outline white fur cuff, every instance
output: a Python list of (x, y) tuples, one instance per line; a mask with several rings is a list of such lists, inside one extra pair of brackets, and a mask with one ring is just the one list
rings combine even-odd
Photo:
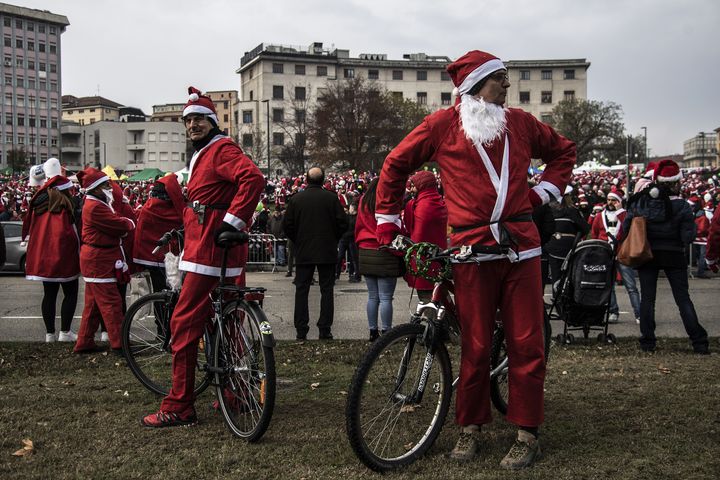
[(245, 228), (246, 224), (243, 220), (233, 215), (228, 212), (224, 215), (223, 221), (231, 225), (237, 229), (237, 230), (241, 230)]

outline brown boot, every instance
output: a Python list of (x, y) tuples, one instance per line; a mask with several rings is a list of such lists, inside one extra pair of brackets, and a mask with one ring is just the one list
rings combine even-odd
[(538, 438), (524, 430), (519, 430), (517, 439), (506, 456), (501, 461), (500, 466), (507, 469), (516, 470), (526, 468), (532, 466), (537, 460), (541, 458), (541, 451)]
[(476, 425), (471, 425), (469, 426), (462, 427), (458, 440), (454, 448), (450, 453), (450, 458), (459, 461), (470, 461), (475, 457), (479, 449), (480, 431), (479, 427)]

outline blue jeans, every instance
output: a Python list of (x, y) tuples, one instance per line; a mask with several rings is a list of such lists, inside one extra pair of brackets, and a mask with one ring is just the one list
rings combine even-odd
[(368, 291), (367, 311), (369, 330), (378, 330), (378, 310), (379, 310), (382, 326), (382, 330), (389, 330), (392, 326), (393, 306), (392, 301), (397, 282), (397, 277), (379, 277), (366, 275), (365, 279)]
[(276, 240), (275, 245), (275, 265), (281, 265), (281, 266), (286, 264), (286, 246), (284, 240)]
[[(617, 268), (621, 275), (624, 286), (628, 293), (635, 318), (640, 318), (640, 313), (641, 301), (640, 296), (635, 279), (635, 271), (633, 268), (617, 263)], [(613, 286), (610, 302), (610, 313), (618, 313), (619, 309), (615, 292), (615, 288)]]
[(706, 276), (707, 267), (706, 260), (705, 262), (706, 245), (693, 244), (693, 252), (694, 258), (697, 263), (697, 267), (696, 276)]

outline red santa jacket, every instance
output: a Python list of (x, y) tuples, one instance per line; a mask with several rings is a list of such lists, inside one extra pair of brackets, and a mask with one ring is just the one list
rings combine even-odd
[(716, 262), (720, 256), (720, 208), (717, 208), (714, 214), (710, 225), (707, 243), (707, 248), (705, 257), (708, 261), (712, 260)]
[[(448, 211), (450, 225), (455, 229), (451, 236), (451, 245), (495, 245), (499, 240), (499, 229), (497, 225), (487, 226), (488, 222), (528, 215), (533, 211), (528, 196), (527, 172), (531, 158), (540, 158), (547, 166), (542, 174), (540, 187), (551, 191), (557, 199), (570, 179), (576, 156), (574, 143), (557, 134), (552, 128), (520, 109), (506, 108), (507, 130), (504, 137), (483, 148), (486, 155), (483, 160), (479, 149), (465, 136), (456, 107), (432, 113), (389, 154), (384, 163), (377, 191), (376, 215), (379, 223), (392, 222), (398, 224), (405, 184), (409, 174), (431, 160), (438, 163)], [(541, 255), (539, 232), (531, 220), (519, 222), (504, 222), (505, 227), (516, 241), (519, 261)], [(482, 259), (491, 260), (499, 257), (488, 255)]]
[[(409, 236), (415, 242), (428, 242), (439, 245), (441, 249), (447, 248), (447, 233), (448, 211), (444, 201), (434, 185), (417, 193), (417, 196), (408, 202), (404, 210), (404, 223)], [(420, 290), (429, 290), (433, 288), (434, 284), (428, 281), (414, 276), (408, 273), (404, 278), (410, 287)]]
[[(80, 247), (80, 240), (78, 231), (70, 212), (64, 209), (57, 213), (47, 211), (39, 215), (35, 214), (34, 209), (30, 208), (23, 224), (22, 233), (22, 238), (28, 240), (26, 258), (26, 278), (30, 280), (53, 282), (64, 282), (73, 280), (79, 277), (80, 271), (79, 257)], [(39, 195), (46, 193), (51, 189), (65, 190), (72, 187), (72, 183), (66, 178), (58, 175), (50, 179), (36, 193), (29, 204), (33, 205)]]
[(123, 238), (135, 228), (135, 222), (128, 218), (120, 216), (113, 208), (103, 201), (87, 194), (84, 204), (82, 215), (82, 245), (80, 253), (80, 268), (85, 282), (96, 283), (111, 283), (116, 282), (116, 268), (117, 262), (126, 263), (127, 261), (123, 247)]
[(152, 253), (156, 246), (156, 242), (167, 232), (174, 229), (180, 229), (183, 225), (183, 212), (185, 205), (180, 186), (175, 175), (169, 175), (157, 180), (164, 186), (170, 200), (151, 197), (144, 205), (140, 212), (134, 238), (133, 261), (139, 265), (159, 267), (164, 268), (164, 256), (171, 249), (170, 245), (163, 247), (156, 254)]
[[(214, 234), (224, 220), (239, 230), (246, 230), (265, 185), (264, 177), (257, 167), (230, 138), (218, 134), (209, 144), (194, 154), (190, 164), (187, 191), (189, 205), (205, 205), (203, 224), (199, 223), (199, 217), (192, 208), (186, 207), (184, 211), (185, 243), (180, 265), (181, 270), (219, 277), (223, 253), (223, 249), (216, 246), (214, 242)], [(247, 254), (247, 244), (233, 249), (229, 252), (226, 275), (230, 277), (241, 275)]]
[[(606, 214), (606, 210), (601, 211), (594, 218), (591, 227), (591, 238), (598, 239), (611, 243), (608, 234), (608, 227)], [(621, 234), (621, 226), (627, 214), (626, 210), (621, 208), (617, 210), (616, 209), (617, 215), (616, 233), (614, 235), (617, 239)]]
[(702, 245), (706, 245), (708, 240), (708, 236), (710, 227), (710, 221), (707, 217), (704, 211), (700, 211), (699, 213), (695, 218), (695, 222), (697, 229), (695, 240), (694, 239), (693, 244)]

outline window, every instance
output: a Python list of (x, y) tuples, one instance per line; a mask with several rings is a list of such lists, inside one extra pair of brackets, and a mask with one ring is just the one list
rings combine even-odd
[(542, 91), (541, 94), (541, 103), (546, 104), (552, 103), (552, 92), (550, 91)]
[(272, 73), (279, 74), (285, 73), (284, 72), (284, 65), (280, 63), (273, 63), (272, 66)]
[(552, 78), (552, 70), (542, 70), (541, 73), (541, 79), (546, 80), (551, 80)]
[(224, 114), (223, 120), (226, 124), (229, 120), (229, 116), (228, 114)]
[(34, 31), (34, 23), (30, 22), (28, 22), (26, 26), (27, 30), (30, 31)]
[(8, 86), (12, 86), (12, 76), (10, 75), (5, 75), (4, 78), (4, 84)]
[(29, 78), (28, 81), (28, 88), (34, 90), (36, 87), (36, 82), (34, 78)]
[(242, 147), (245, 148), (252, 148), (253, 146), (253, 135), (251, 134), (243, 134), (242, 137)]
[(275, 123), (282, 123), (284, 120), (284, 110), (281, 108), (273, 108), (272, 111), (272, 121)]
[(153, 133), (148, 133), (148, 142), (153, 142), (153, 144), (156, 140), (156, 133), (152, 132)]
[(4, 26), (9, 27), (11, 27), (11, 19), (8, 17), (4, 17)]
[(50, 73), (57, 73), (57, 65), (55, 64), (50, 64)]
[(441, 81), (449, 81), (450, 79), (448, 72), (443, 70), (443, 71), (440, 72), (440, 77)]
[(317, 66), (317, 76), (327, 76), (327, 66)]
[(530, 80), (530, 70), (521, 70), (520, 73), (520, 80)]
[(295, 136), (295, 143), (296, 147), (301, 147), (305, 145), (305, 135), (301, 133), (296, 133)]
[(47, 146), (47, 137), (45, 136), (41, 136), (40, 139), (40, 145), (43, 146)]
[(426, 81), (427, 79), (427, 71), (423, 70), (418, 70), (416, 73), (416, 80), (419, 81)]
[(5, 124), (8, 125), (13, 125), (13, 121), (12, 114), (10, 113), (6, 113), (5, 116)]
[(344, 71), (344, 78), (354, 78), (355, 75), (354, 70), (353, 68), (345, 68)]
[(28, 62), (27, 66), (28, 70), (35, 70), (35, 64), (34, 60), (28, 60)]
[(296, 63), (295, 68), (295, 74), (298, 75), (305, 75), (306, 73), (306, 66), (304, 65), (297, 65)]
[(10, 93), (6, 93), (4, 97), (4, 103), (6, 106), (10, 106), (13, 105), (12, 94)]
[(368, 70), (368, 79), (372, 80), (376, 80), (379, 79), (379, 71), (376, 69), (372, 69)]
[(16, 59), (16, 67), (21, 68), (25, 67), (24, 66), (24, 58), (21, 56), (17, 56)]
[(242, 115), (243, 123), (246, 124), (252, 124), (253, 122), (253, 111), (251, 110), (244, 110), (242, 111)]
[(157, 156), (156, 152), (149, 152), (148, 155), (148, 161), (152, 161), (153, 162), (157, 160)]
[(306, 88), (304, 87), (295, 87), (295, 100), (306, 100)]
[(16, 19), (16, 28), (21, 29), (22, 29), (22, 20), (18, 19)]
[(169, 137), (167, 132), (160, 132), (159, 135), (159, 141), (162, 142), (168, 142), (168, 139)]
[(172, 135), (172, 141), (174, 142), (178, 142), (180, 141), (180, 137), (179, 133), (175, 132), (173, 132)]
[(568, 69), (564, 70), (564, 79), (575, 79), (575, 70), (573, 69)]
[(39, 89), (42, 90), (46, 90), (47, 88), (47, 82), (43, 80), (40, 80), (39, 83)]
[(56, 45), (51, 43), (49, 46), (49, 49), (50, 53), (54, 54), (57, 53), (57, 47)]
[(24, 134), (18, 134), (17, 139), (18, 137), (18, 143), (21, 144), (25, 144), (25, 138)]
[(427, 103), (427, 92), (417, 92), (417, 103), (421, 105), (426, 105)]
[(173, 162), (177, 162), (180, 161), (180, 153), (178, 152), (173, 152), (172, 151), (171, 156)]
[(552, 120), (552, 114), (550, 113), (543, 113), (540, 115), (540, 119), (543, 123), (550, 124)]
[(52, 26), (49, 27), (49, 32), (51, 35), (55, 35), (56, 33), (56, 27)]
[[(35, 127), (36, 125), (36, 118), (33, 116), (29, 116), (28, 120), (29, 122), (29, 126), (31, 127)], [(30, 142), (33, 143), (35, 142)]]
[(278, 99), (280, 100), (284, 99), (284, 90), (282, 85), (274, 85), (273, 88), (273, 99)]
[(6, 47), (10, 47), (12, 46), (11, 37), (7, 36), (5, 36), (4, 39), (4, 46)]
[[(16, 38), (16, 48), (23, 48), (23, 40), (18, 38)], [(33, 42), (28, 42), (28, 50), (34, 50), (34, 48), (31, 48), (31, 44), (32, 46)]]
[(297, 123), (304, 123), (306, 118), (306, 111), (303, 109), (295, 109), (295, 119)]
[(573, 90), (568, 90), (564, 91), (564, 100), (570, 100), (570, 101), (575, 99), (575, 91)]
[(46, 71), (46, 64), (42, 62), (39, 62), (39, 71)]
[(41, 117), (40, 120), (40, 127), (43, 128), (47, 128), (47, 118), (45, 117)]
[(52, 80), (50, 82), (50, 91), (54, 92), (57, 91), (58, 91), (58, 85), (56, 81)]
[(162, 162), (163, 161), (168, 161), (169, 159), (169, 152), (160, 152), (159, 160)]
[(519, 92), (519, 100), (521, 104), (529, 104), (530, 102), (530, 92), (528, 91), (523, 91)]
[(254, 100), (254, 92), (251, 90), (249, 93), (249, 100), (252, 101)]
[(392, 79), (395, 80), (403, 80), (403, 71), (401, 70), (393, 70), (392, 75)]
[(45, 31), (46, 29), (44, 24), (40, 24), (39, 26), (38, 24), (38, 32), (41, 33), (45, 33)]
[(273, 145), (276, 146), (283, 146), (284, 144), (284, 134), (282, 133), (273, 133)]
[(393, 98), (397, 99), (398, 100), (403, 100), (403, 92), (399, 92), (396, 91), (392, 92)]
[(24, 126), (25, 124), (25, 120), (24, 115), (20, 114), (17, 115), (17, 119), (16, 121), (18, 126)]
[(449, 92), (442, 92), (441, 95), (441, 105), (446, 105), (446, 106), (451, 104), (451, 93)]

